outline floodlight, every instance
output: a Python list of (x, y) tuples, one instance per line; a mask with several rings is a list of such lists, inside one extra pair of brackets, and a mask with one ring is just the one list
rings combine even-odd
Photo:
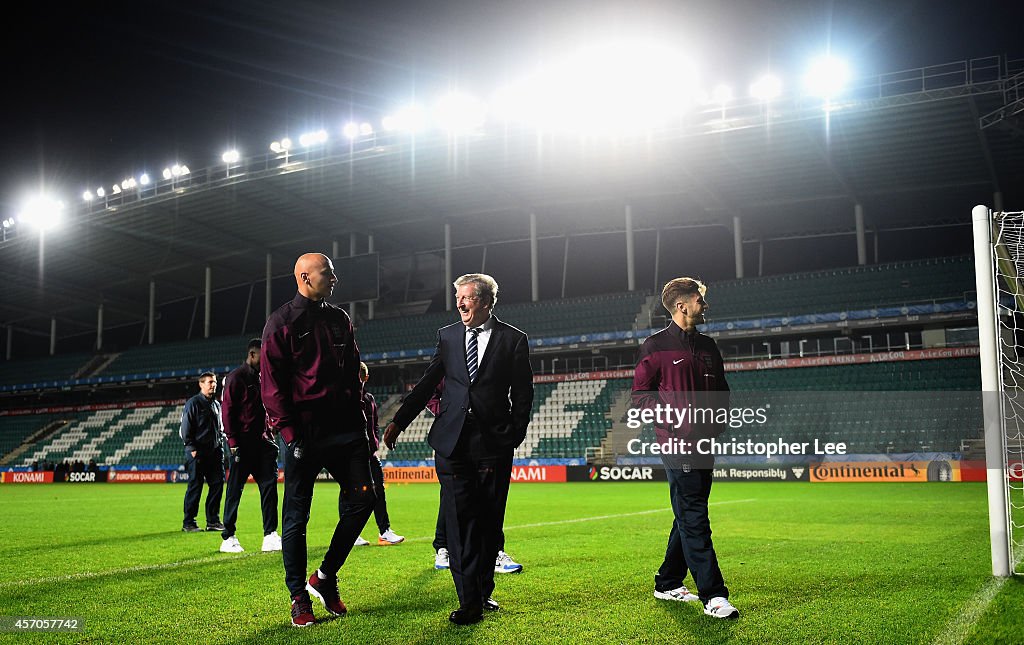
[(374, 130), (371, 124), (367, 122), (364, 122), (359, 125), (359, 131), (360, 135), (365, 136), (371, 136), (374, 134)]
[(270, 150), (275, 153), (280, 153), (284, 151), (279, 141), (273, 141), (270, 145)]
[(422, 110), (416, 106), (408, 106), (399, 110), (392, 115), (385, 116), (382, 120), (382, 129), (385, 131), (401, 130), (409, 132), (419, 132), (424, 128), (426, 120)]
[(286, 137), (281, 139), (280, 144), (281, 149), (286, 152), (290, 150), (292, 146), (292, 142), (290, 138)]
[(354, 122), (348, 122), (343, 126), (342, 131), (343, 135), (349, 139), (353, 139), (358, 136), (359, 130), (358, 124)]
[(733, 99), (732, 89), (722, 83), (714, 88), (712, 95), (713, 102), (719, 104), (725, 104), (729, 102)]
[(149, 177), (148, 173), (144, 173), (140, 176), (139, 181), (139, 183), (143, 186), (149, 185), (150, 181), (150, 177)]
[(2, 223), (4, 229), (10, 228), (13, 224), (13, 219), (4, 219)]
[(804, 88), (809, 95), (825, 98), (831, 98), (840, 93), (849, 80), (850, 72), (846, 62), (829, 56), (824, 56), (813, 60), (804, 79)]
[(96, 193), (97, 197), (101, 197), (99, 198), (105, 197), (106, 193), (104, 188), (102, 187), (98, 187), (96, 191)]
[(222, 158), (223, 162), (230, 164), (239, 162), (240, 157), (240, 153), (236, 149), (232, 149), (227, 151), (222, 154)]
[(750, 88), (750, 92), (751, 96), (762, 101), (767, 102), (777, 98), (781, 93), (781, 81), (776, 77), (769, 74), (766, 74), (753, 83)]
[(122, 192), (119, 186), (120, 185), (114, 184), (112, 187), (111, 194), (114, 195), (120, 194)]
[(83, 200), (87, 201), (91, 201), (94, 199), (94, 195), (91, 190), (86, 190), (83, 194)]
[(190, 170), (187, 165), (181, 165), (180, 168), (180, 175), (184, 176), (185, 175), (190, 174)]
[[(27, 199), (17, 217), (17, 221), (36, 228), (42, 231), (51, 230), (57, 227), (62, 223), (64, 206), (63, 202), (44, 195), (40, 195)], [(14, 225), (13, 217), (9, 227)]]
[(440, 127), (452, 133), (467, 132), (475, 130), (484, 124), (486, 113), (486, 109), (482, 102), (474, 97), (458, 92), (451, 92), (439, 98), (434, 108), (434, 119)]
[(325, 130), (318, 130), (320, 131), (305, 133), (299, 136), (299, 140), (300, 146), (307, 147), (324, 143), (326, 142), (328, 137)]
[(163, 179), (168, 180), (172, 178), (172, 172), (170, 168), (165, 168), (162, 173)]

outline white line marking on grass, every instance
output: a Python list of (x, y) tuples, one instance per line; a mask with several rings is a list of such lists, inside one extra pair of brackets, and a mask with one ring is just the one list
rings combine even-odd
[(986, 611), (993, 600), (1005, 584), (1009, 578), (993, 578), (976, 594), (966, 603), (964, 609), (953, 618), (933, 641), (937, 645), (961, 645), (974, 626)]
[[(175, 562), (122, 568), (93, 572), (83, 572), (45, 578), (0, 582), (0, 588), (39, 584), (44, 584), (96, 578), (105, 576), (157, 571), (193, 565), (229, 561), (259, 555), (255, 552), (228, 557), (217, 555)], [(553, 526), (557, 525), (631, 517), (672, 511), (670, 507), (618, 514), (612, 514), (535, 523), (504, 527), (505, 530)], [(752, 502), (756, 499), (742, 499), (710, 502), (709, 506)], [(406, 538), (406, 542), (432, 541), (435, 536)]]

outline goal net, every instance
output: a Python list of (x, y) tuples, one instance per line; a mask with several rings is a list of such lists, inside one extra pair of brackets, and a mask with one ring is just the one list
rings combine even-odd
[(985, 410), (985, 437), (993, 569), (995, 575), (1019, 574), (1024, 553), (1024, 486), (1022, 482), (1024, 453), (1024, 212), (993, 212), (983, 206), (977, 206), (973, 213), (979, 328), (982, 370), (982, 385)]

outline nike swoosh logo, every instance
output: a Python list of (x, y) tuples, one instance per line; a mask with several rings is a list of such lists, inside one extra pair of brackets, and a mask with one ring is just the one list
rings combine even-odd
[(306, 333), (298, 335), (298, 338), (301, 339), (307, 336), (311, 333), (311, 331), (307, 331)]
[(686, 359), (684, 358), (676, 360), (673, 361), (673, 365), (676, 365), (680, 363)]

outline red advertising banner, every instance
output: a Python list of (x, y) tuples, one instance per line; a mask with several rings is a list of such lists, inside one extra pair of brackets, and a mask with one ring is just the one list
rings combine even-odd
[(8, 472), (0, 472), (0, 483), (53, 483), (55, 474), (51, 471), (10, 471)]
[(187, 399), (169, 399), (165, 400), (143, 401), (116, 403), (94, 404), (71, 406), (54, 406), (34, 408), (23, 408), (0, 410), (0, 416), (14, 416), (38, 414), (57, 414), (67, 412), (84, 412), (111, 409), (127, 409), (151, 407), (159, 407), (171, 405), (183, 405)]
[(115, 483), (165, 483), (169, 480), (167, 472), (162, 470), (144, 471), (119, 471), (111, 470), (108, 474), (108, 482)]

